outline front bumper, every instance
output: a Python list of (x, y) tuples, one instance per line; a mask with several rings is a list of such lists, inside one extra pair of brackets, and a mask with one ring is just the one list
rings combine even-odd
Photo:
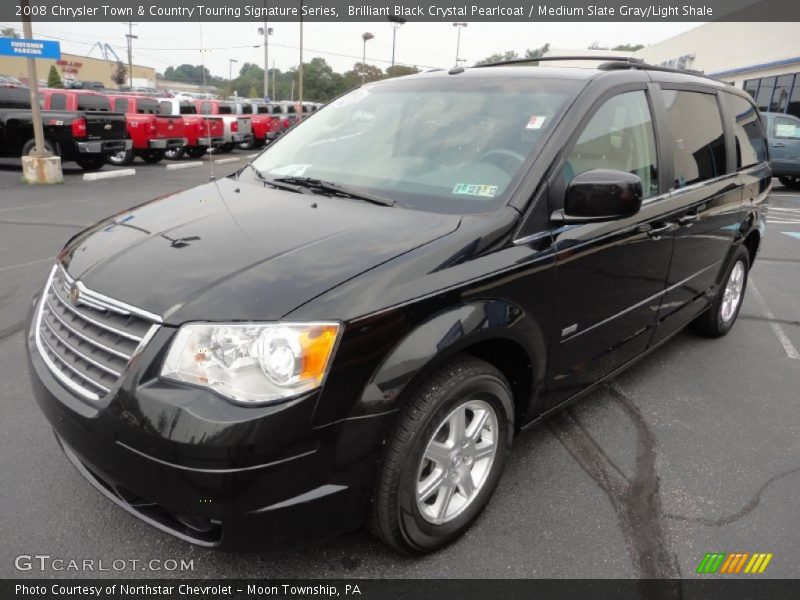
[(187, 143), (187, 138), (165, 138), (161, 139), (150, 139), (148, 145), (150, 149), (162, 149), (183, 148)]
[(132, 148), (132, 140), (128, 139), (120, 140), (104, 140), (80, 142), (76, 142), (76, 148), (79, 154), (114, 154), (120, 152), (127, 151)]
[(218, 137), (201, 137), (197, 138), (197, 146), (201, 146), (214, 147), (222, 146), (225, 142), (225, 138), (220, 136)]
[(212, 392), (151, 378), (145, 366), (157, 361), (173, 334), (166, 326), (160, 330), (110, 394), (96, 403), (75, 396), (55, 379), (37, 351), (33, 330), (27, 336), (29, 366), (35, 397), (69, 460), (94, 487), (122, 508), (154, 526), (181, 539), (204, 546), (246, 547), (291, 546), (356, 529), (362, 523), (378, 452), (378, 442), (387, 427), (387, 415), (342, 420), (323, 426), (310, 426), (318, 395), (313, 393), (282, 405), (266, 407), (242, 407), (227, 403)]

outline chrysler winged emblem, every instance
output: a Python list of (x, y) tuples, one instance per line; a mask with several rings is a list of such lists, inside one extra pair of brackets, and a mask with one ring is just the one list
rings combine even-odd
[(77, 285), (73, 284), (69, 290), (69, 299), (73, 304), (77, 304), (80, 298), (80, 291)]

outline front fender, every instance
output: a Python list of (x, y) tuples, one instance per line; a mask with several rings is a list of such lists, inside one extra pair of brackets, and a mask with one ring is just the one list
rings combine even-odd
[[(455, 354), (477, 348), (484, 342), (503, 340), (507, 349), (513, 345), (515, 352), (523, 353), (531, 367), (531, 385), (526, 388), (530, 392), (523, 398), (515, 398), (518, 406), (509, 413), (521, 417), (528, 412), (536, 391), (543, 381), (546, 355), (545, 337), (541, 327), (517, 305), (506, 300), (490, 298), (474, 301), (448, 309), (419, 324), (391, 350), (372, 375), (355, 409), (360, 414), (371, 414), (399, 409), (418, 383)], [(484, 356), (504, 371), (503, 356)]]

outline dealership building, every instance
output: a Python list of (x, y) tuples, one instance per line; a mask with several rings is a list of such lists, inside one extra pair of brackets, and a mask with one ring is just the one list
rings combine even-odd
[(635, 52), (634, 56), (653, 64), (699, 70), (707, 75), (746, 90), (754, 97), (760, 111), (787, 112), (800, 118), (800, 22), (770, 23), (748, 22), (711, 22)]
[[(800, 22), (771, 23), (751, 22), (710, 22), (632, 53), (603, 50), (572, 50), (552, 49), (548, 55), (618, 55), (631, 56), (655, 65), (696, 70), (747, 91), (755, 98), (760, 110), (789, 113), (800, 117)], [(582, 61), (563, 61), (552, 64), (562, 66), (583, 66)]]
[[(91, 81), (99, 81), (107, 88), (116, 88), (117, 84), (113, 82), (112, 77), (116, 71), (118, 65), (117, 61), (77, 55), (62, 52), (61, 58), (57, 60), (41, 59), (36, 61), (38, 79), (46, 80), (51, 66), (55, 66), (62, 80)], [(27, 70), (25, 58), (0, 56), (0, 74), (13, 76), (23, 81), (27, 81)], [(134, 86), (152, 87), (155, 85), (156, 73), (154, 68), (134, 64), (132, 71)]]

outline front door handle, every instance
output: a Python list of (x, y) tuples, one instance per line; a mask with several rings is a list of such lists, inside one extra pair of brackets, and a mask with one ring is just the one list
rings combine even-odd
[(771, 145), (774, 147), (785, 147), (785, 145), (784, 143), (776, 142)]
[(678, 224), (681, 226), (686, 226), (692, 224), (698, 220), (699, 216), (695, 214), (690, 215), (686, 215), (682, 216), (678, 219)]
[(674, 223), (669, 223), (657, 228), (651, 229), (647, 232), (647, 236), (654, 239), (659, 239), (663, 234), (668, 233), (674, 231), (678, 226)]

